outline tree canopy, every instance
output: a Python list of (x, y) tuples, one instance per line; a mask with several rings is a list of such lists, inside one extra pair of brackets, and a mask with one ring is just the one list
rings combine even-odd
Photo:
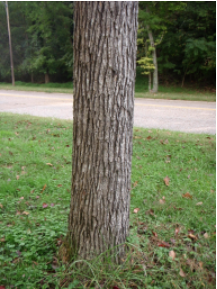
[[(184, 86), (186, 82), (198, 82), (202, 85), (215, 84), (216, 74), (216, 3), (212, 1), (142, 1), (139, 4), (139, 18), (138, 37), (137, 64), (142, 73), (148, 74), (154, 71), (156, 65), (158, 66), (159, 82), (165, 84), (175, 83)], [(72, 80), (73, 60), (73, 2), (57, 1), (37, 1), (23, 2), (13, 1), (8, 3), (10, 16), (10, 21), (14, 59), (15, 79), (23, 81), (48, 82), (67, 82)], [(4, 3), (3, 0), (0, 5), (0, 81), (10, 81), (10, 63), (7, 24)], [(148, 28), (152, 33), (158, 62), (153, 62), (153, 49), (148, 34)]]

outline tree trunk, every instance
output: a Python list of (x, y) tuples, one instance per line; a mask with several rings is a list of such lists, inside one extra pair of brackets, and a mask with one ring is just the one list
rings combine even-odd
[(34, 83), (34, 76), (32, 71), (30, 75), (31, 79), (31, 83)]
[(124, 243), (128, 234), (129, 220), (129, 212), (131, 181), (131, 167), (133, 124), (134, 98), (134, 91), (136, 67), (137, 23), (138, 2), (114, 2), (110, 1), (94, 2), (74, 2), (74, 17), (75, 21), (74, 30), (74, 95), (73, 112), (74, 116), (73, 127), (73, 157), (72, 190), (68, 230), (73, 252), (80, 258), (89, 259), (109, 249), (116, 253), (116, 261), (119, 262), (124, 253)]
[(49, 75), (47, 72), (45, 75), (45, 83), (49, 83), (50, 80)]
[(148, 84), (149, 90), (150, 93), (152, 90), (152, 73), (150, 70), (149, 76), (148, 74), (149, 78)]
[(157, 58), (156, 49), (153, 36), (152, 32), (148, 25), (147, 26), (148, 34), (151, 46), (153, 47), (152, 58), (153, 56), (153, 63), (155, 68), (153, 74), (153, 87), (152, 92), (157, 93), (158, 91), (158, 69)]

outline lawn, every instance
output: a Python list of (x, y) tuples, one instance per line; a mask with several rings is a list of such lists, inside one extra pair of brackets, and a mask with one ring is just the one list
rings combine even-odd
[[(215, 89), (211, 90), (202, 90), (198, 87), (193, 87), (195, 88), (190, 87), (182, 88), (178, 85), (174, 85), (164, 86), (160, 84), (158, 93), (152, 93), (148, 92), (148, 86), (147, 79), (141, 73), (139, 69), (137, 69), (137, 76), (135, 86), (135, 97), (138, 98), (160, 99), (179, 100), (202, 101), (216, 101), (216, 96)], [(32, 83), (28, 83), (17, 81), (15, 86), (12, 86), (12, 84), (6, 83), (0, 83), (0, 90), (9, 90), (28, 91), (32, 91), (52, 93), (66, 93), (73, 94), (73, 87), (72, 82), (64, 83), (52, 83), (42, 84)]]
[(130, 220), (130, 233), (126, 245), (126, 258), (121, 265), (113, 265), (111, 255), (101, 256), (90, 262), (75, 261), (68, 265), (60, 262), (58, 253), (66, 233), (70, 198), (72, 139), (72, 121), (66, 121), (0, 113), (0, 276), (0, 288), (76, 288), (147, 289), (173, 288), (194, 289), (215, 288), (215, 242), (216, 238), (215, 215), (215, 159), (215, 137), (210, 135), (200, 135), (160, 130), (135, 128), (132, 170), (131, 209)]

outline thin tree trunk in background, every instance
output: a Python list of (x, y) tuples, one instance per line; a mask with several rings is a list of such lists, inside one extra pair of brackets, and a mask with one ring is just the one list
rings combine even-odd
[(148, 76), (149, 76), (149, 83), (148, 81), (149, 92), (151, 92), (152, 88), (152, 72), (150, 72)]
[(45, 83), (49, 83), (50, 81), (49, 74), (47, 72), (45, 75)]
[(158, 67), (157, 60), (156, 47), (154, 41), (153, 35), (151, 30), (147, 24), (147, 26), (148, 34), (151, 46), (153, 47), (152, 58), (153, 56), (153, 63), (155, 68), (153, 74), (153, 87), (152, 92), (156, 93), (157, 91), (158, 93)]
[(122, 2), (118, 1), (90, 2), (74, 2), (74, 94), (73, 113), (74, 117), (73, 126), (73, 157), (72, 190), (68, 230), (73, 251), (81, 258), (88, 259), (116, 246), (113, 252), (117, 252), (116, 261), (119, 262), (124, 253), (124, 243), (128, 234), (129, 220), (129, 212), (131, 181), (131, 167), (133, 124), (134, 98), (134, 91), (136, 67), (137, 23), (138, 2)]
[(14, 87), (15, 83), (14, 68), (13, 62), (13, 58), (12, 45), (11, 38), (10, 23), (9, 16), (8, 3), (9, 2), (5, 1), (6, 14), (7, 18), (8, 33), (9, 39), (9, 44), (10, 56), (11, 72), (12, 84)]
[(31, 83), (34, 83), (34, 77), (33, 73), (30, 74), (31, 78)]
[[(148, 24), (146, 27), (146, 29), (147, 29), (150, 42), (150, 44), (153, 48), (152, 56), (153, 58), (153, 63), (155, 68), (153, 74), (153, 87), (152, 92), (157, 93), (158, 91), (158, 70), (157, 57), (156, 48), (152, 31), (149, 26)], [(148, 6), (146, 8), (147, 13), (150, 13)]]

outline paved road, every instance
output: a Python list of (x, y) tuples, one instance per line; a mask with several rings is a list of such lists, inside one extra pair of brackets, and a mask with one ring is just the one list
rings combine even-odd
[[(156, 128), (195, 133), (199, 133), (216, 134), (216, 102), (210, 102), (185, 101), (173, 100), (163, 100), (141, 99), (135, 99), (134, 125), (138, 127), (151, 128)], [(12, 91), (0, 90), (0, 111), (24, 114), (28, 114), (36, 116), (51, 117), (66, 119), (72, 119), (72, 95), (67, 94), (53, 93), (30, 92)]]

